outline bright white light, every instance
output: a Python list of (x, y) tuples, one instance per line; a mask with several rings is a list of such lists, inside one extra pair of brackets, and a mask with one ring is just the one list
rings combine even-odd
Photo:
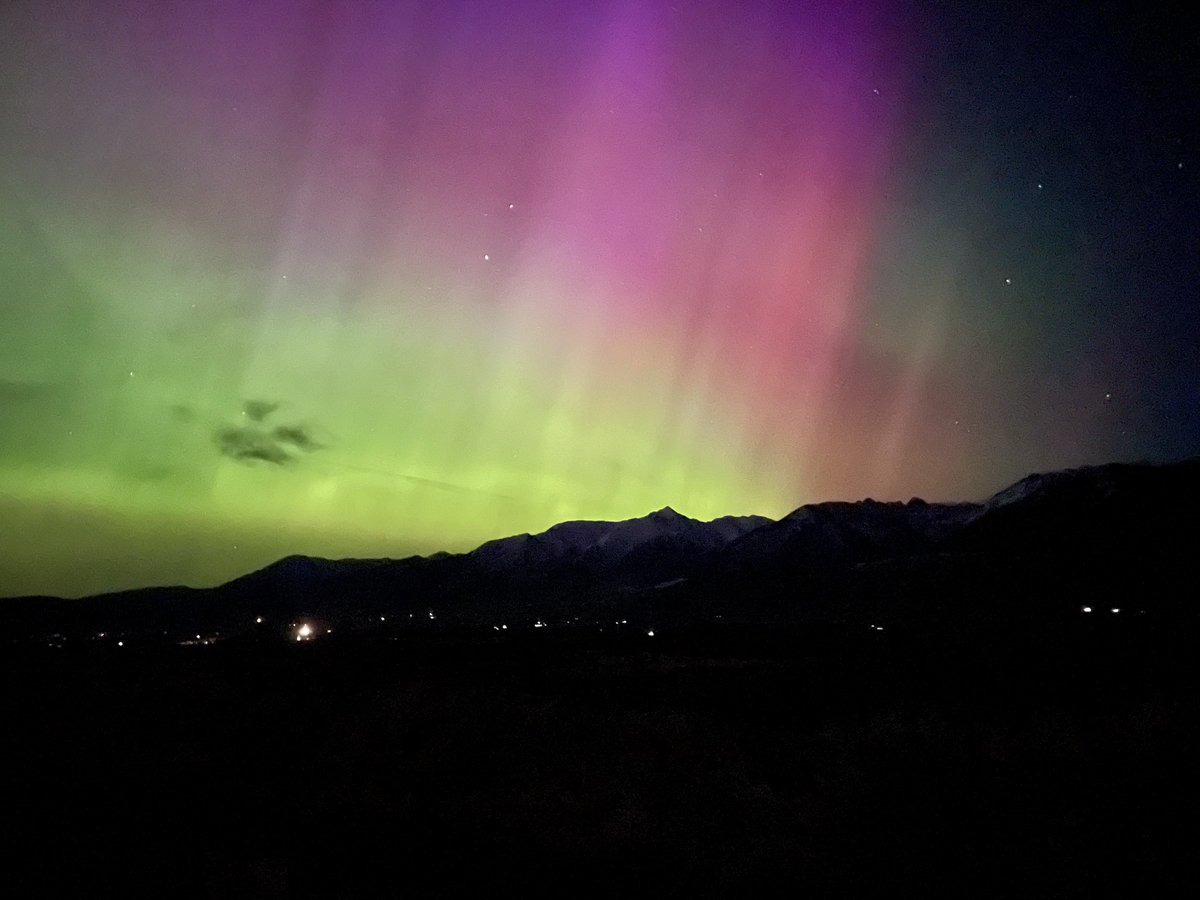
[(1082, 608), (1082, 612), (1085, 613), (1090, 613), (1093, 611), (1091, 606), (1083, 606)]
[(299, 637), (303, 638), (308, 637), (312, 634), (312, 629), (309, 624), (305, 623), (305, 624), (301, 626), (298, 632)]
[(656, 634), (653, 630), (649, 630), (647, 633), (648, 636), (652, 637)]
[(256, 622), (257, 624), (261, 624), (263, 622), (263, 618), (261, 616), (257, 616), (259, 617), (256, 617)]
[(123, 641), (118, 641), (117, 644), (118, 647), (123, 647), (124, 645)]
[(384, 616), (380, 616), (380, 620), (381, 622), (386, 621), (386, 617)]
[(507, 624), (502, 624), (501, 627), (502, 630), (507, 630)]
[(1111, 611), (1113, 614), (1117, 614), (1121, 611), (1120, 610), (1119, 608), (1112, 608)]

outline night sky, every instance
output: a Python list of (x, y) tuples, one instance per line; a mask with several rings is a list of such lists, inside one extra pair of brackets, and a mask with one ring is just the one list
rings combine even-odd
[(76, 594), (158, 583), (215, 584), (288, 553), (384, 557), (456, 549), (571, 518), (630, 518), (667, 505), (696, 518), (755, 513), (778, 517), (804, 503), (832, 499), (978, 499), (1031, 471), (1118, 460), (1167, 460), (1200, 452), (1199, 42), (1195, 26), (1150, 11), (1152, 5), (781, 2), (281, 2), (9, 2), (0, 11), (0, 593)]

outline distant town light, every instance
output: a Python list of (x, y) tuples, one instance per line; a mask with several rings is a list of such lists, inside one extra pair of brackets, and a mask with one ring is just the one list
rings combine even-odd
[(309, 637), (312, 633), (312, 629), (309, 624), (305, 623), (300, 628), (298, 632), (298, 636), (304, 638)]
[(1083, 606), (1082, 608), (1082, 612), (1085, 613), (1090, 613), (1093, 611), (1091, 606)]
[(124, 642), (122, 641), (118, 641), (117, 644), (118, 647), (122, 647), (124, 646)]
[(263, 620), (262, 616), (258, 616), (257, 618), (256, 616), (256, 623), (258, 624), (262, 624)]
[(649, 630), (647, 633), (648, 636), (651, 637), (655, 636), (655, 632), (653, 630)]
[(1113, 614), (1117, 614), (1121, 611), (1120, 610), (1119, 608), (1112, 608), (1111, 611)]

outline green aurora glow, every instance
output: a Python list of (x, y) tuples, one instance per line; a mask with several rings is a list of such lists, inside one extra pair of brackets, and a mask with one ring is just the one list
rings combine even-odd
[[(412, 5), (254, 3), (56, 3), (10, 2), (0, 14), (0, 524), (0, 595), (42, 592), (71, 595), (157, 583), (215, 584), (290, 553), (368, 557), (455, 550), (573, 518), (629, 518), (668, 505), (699, 519), (754, 513), (779, 517), (805, 502), (829, 499), (977, 498), (1034, 469), (1197, 451), (1193, 303), (1143, 300), (1170, 260), (1184, 259), (1191, 181), (1169, 136), (1181, 122), (1158, 114), (1168, 151), (1138, 154), (1139, 189), (1102, 208), (1096, 184), (1134, 183), (1114, 145), (1098, 139), (1092, 168), (1081, 167), (1075, 130), (1093, 127), (1112, 98), (1057, 99), (1015, 131), (1002, 124), (1047, 90), (1035, 57), (1016, 69), (961, 48), (995, 40), (965, 20), (920, 24), (886, 2), (736, 5), (504, 3)], [(1082, 82), (1098, 38), (1085, 36), (1059, 57), (1068, 82)], [(1110, 141), (1153, 142), (1112, 127)]]

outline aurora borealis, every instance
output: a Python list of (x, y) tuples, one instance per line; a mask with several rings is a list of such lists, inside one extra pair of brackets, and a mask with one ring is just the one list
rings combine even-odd
[(1122, 459), (1160, 459), (1200, 452), (1195, 161), (1197, 81), (1185, 44), (1163, 45), (1173, 24), (1071, 3), (969, 15), (938, 4), (733, 2), (114, 2), (12, 2), (0, 12), (0, 593), (83, 593), (155, 583), (215, 584), (289, 553), (381, 557), (457, 549), (572, 518), (630, 518), (667, 505), (695, 518), (754, 513), (777, 517), (806, 502), (830, 499), (977, 499), (1030, 471)]

